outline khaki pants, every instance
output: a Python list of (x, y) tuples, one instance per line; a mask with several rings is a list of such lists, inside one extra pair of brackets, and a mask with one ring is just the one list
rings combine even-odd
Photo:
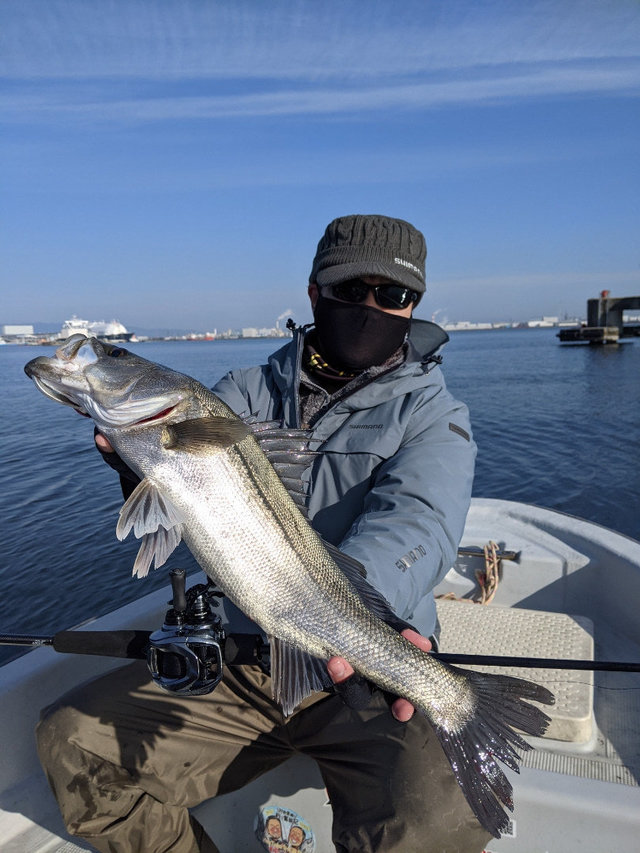
[(162, 691), (151, 682), (145, 663), (133, 663), (74, 690), (45, 710), (37, 731), (39, 755), (69, 831), (106, 853), (200, 853), (217, 850), (191, 818), (188, 809), (209, 798), (238, 789), (299, 751), (317, 760), (333, 807), (333, 839), (337, 850), (389, 853), (480, 853), (489, 837), (476, 821), (426, 720), (417, 714), (407, 725), (394, 720), (382, 695), (377, 693), (366, 711), (352, 711), (337, 696), (315, 695), (286, 721), (270, 697), (270, 679), (256, 667), (226, 668), (224, 681), (210, 695), (183, 699)]

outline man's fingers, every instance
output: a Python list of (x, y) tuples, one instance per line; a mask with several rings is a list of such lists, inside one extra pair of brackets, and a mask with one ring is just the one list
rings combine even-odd
[(113, 453), (114, 450), (107, 438), (99, 433), (95, 433), (95, 441), (96, 445), (102, 452), (107, 453)]
[[(342, 682), (351, 677), (355, 673), (350, 664), (343, 658), (336, 656), (329, 659), (327, 663), (327, 669), (333, 682), (337, 684)], [(427, 652), (431, 650), (431, 643), (428, 638), (424, 637), (415, 630), (407, 628), (402, 631), (402, 635), (416, 646)], [(96, 437), (96, 443), (99, 437), (105, 439), (99, 433)]]
[(412, 629), (408, 628), (402, 631), (402, 636), (421, 649), (427, 652), (431, 651), (432, 647), (430, 640)]
[(344, 658), (338, 657), (331, 657), (327, 663), (327, 670), (334, 684), (338, 684), (344, 682), (354, 674), (354, 670)]
[[(340, 685), (348, 681), (354, 675), (354, 671), (350, 664), (343, 658), (336, 656), (329, 659), (327, 663), (327, 669), (334, 684)], [(400, 722), (408, 722), (416, 711), (414, 707), (407, 699), (399, 698), (392, 703), (391, 710), (394, 717)], [(407, 640), (426, 652), (430, 651), (432, 647), (430, 640), (412, 629), (406, 628), (401, 633)], [(353, 707), (358, 707), (360, 697), (344, 696), (345, 701)], [(352, 682), (354, 693), (357, 685)], [(367, 707), (363, 703), (362, 707)]]
[(328, 672), (335, 686), (335, 691), (346, 705), (355, 710), (363, 710), (369, 706), (372, 696), (372, 685), (362, 676), (356, 675), (352, 667), (345, 659), (336, 656), (331, 658), (327, 663)]
[(391, 707), (391, 711), (394, 718), (400, 722), (407, 722), (411, 719), (415, 712), (414, 706), (406, 699), (401, 698), (394, 701)]

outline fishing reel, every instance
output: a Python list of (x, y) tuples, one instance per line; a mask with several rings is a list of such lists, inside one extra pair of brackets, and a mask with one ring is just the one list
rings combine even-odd
[(223, 666), (257, 665), (269, 673), (269, 646), (260, 634), (226, 633), (219, 617), (211, 611), (218, 605), (217, 599), (224, 595), (209, 581), (205, 584), (198, 584), (186, 590), (186, 572), (182, 569), (173, 569), (170, 574), (173, 595), (172, 606), (166, 613), (163, 628), (149, 635), (146, 650), (147, 664), (154, 682), (163, 690), (182, 696), (194, 696), (208, 694), (216, 688), (223, 676)]
[(223, 672), (223, 653), (226, 635), (219, 617), (212, 612), (212, 606), (217, 606), (215, 599), (221, 595), (210, 583), (196, 585), (185, 591), (185, 569), (174, 569), (170, 573), (173, 594), (172, 607), (167, 611), (162, 629), (150, 634), (147, 655), (147, 663), (154, 682), (163, 690), (179, 695), (202, 695), (212, 692), (221, 680)]

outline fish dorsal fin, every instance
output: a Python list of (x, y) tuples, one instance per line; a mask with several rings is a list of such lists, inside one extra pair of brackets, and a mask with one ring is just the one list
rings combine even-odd
[(167, 425), (165, 429), (164, 448), (171, 450), (179, 450), (195, 453), (207, 453), (218, 452), (243, 440), (247, 435), (251, 434), (251, 429), (240, 419), (210, 415), (205, 417), (187, 420)]
[(386, 622), (396, 623), (398, 619), (387, 599), (366, 580), (367, 574), (366, 569), (362, 563), (341, 551), (335, 546), (323, 540), (323, 545), (337, 565), (353, 586), (364, 604), (374, 615)]
[[(332, 685), (326, 666), (326, 661), (312, 656), (275, 637), (271, 637), (271, 672), (274, 698), (280, 705), (286, 717), (311, 693), (321, 691)], [(330, 543), (323, 541), (323, 545), (339, 568), (350, 582), (366, 607), (380, 619), (394, 623), (398, 621), (388, 601), (366, 579), (366, 569), (358, 560), (346, 554)]]
[(326, 662), (314, 657), (275, 637), (270, 637), (271, 671), (273, 698), (280, 705), (285, 716), (290, 716), (294, 709), (299, 706), (304, 699), (313, 693), (321, 691), (332, 684), (326, 668)]
[(133, 569), (133, 574), (142, 577), (146, 575), (154, 559), (156, 568), (163, 564), (181, 541), (181, 525), (184, 519), (181, 512), (160, 491), (149, 479), (145, 478), (136, 487), (120, 510), (120, 515), (116, 530), (116, 536), (123, 541), (132, 529), (136, 538), (143, 538)]
[(257, 422), (253, 415), (243, 421), (251, 431), (296, 505), (305, 517), (308, 517), (307, 500), (309, 484), (301, 478), (320, 452), (312, 446), (320, 443), (320, 439), (314, 439), (312, 431), (283, 427), (280, 421)]
[(322, 544), (339, 567), (351, 580), (351, 576), (355, 574), (359, 575), (362, 579), (366, 579), (367, 573), (365, 566), (361, 562), (340, 550), (338, 547), (322, 539)]

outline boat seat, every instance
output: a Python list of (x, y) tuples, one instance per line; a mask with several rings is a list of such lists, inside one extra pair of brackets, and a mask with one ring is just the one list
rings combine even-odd
[[(450, 653), (496, 655), (593, 660), (594, 650), (594, 630), (592, 620), (582, 616), (491, 605), (487, 606), (459, 600), (437, 599), (436, 603), (439, 620), (441, 624), (440, 651)], [(545, 738), (566, 742), (583, 743), (590, 740), (595, 729), (593, 707), (594, 677), (592, 671), (535, 669), (516, 667), (471, 666), (470, 669), (492, 672), (523, 678), (542, 684), (554, 693), (557, 702), (552, 706), (541, 706), (551, 719)]]

